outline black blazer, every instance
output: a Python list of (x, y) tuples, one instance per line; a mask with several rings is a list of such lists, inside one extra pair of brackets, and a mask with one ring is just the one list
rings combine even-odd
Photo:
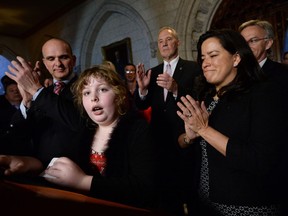
[(11, 122), (11, 120), (16, 112), (17, 112), (17, 108), (10, 104), (10, 102), (6, 99), (4, 95), (1, 95), (0, 98), (0, 154), (12, 154), (10, 153), (17, 154), (22, 153), (26, 148), (27, 147), (23, 148), (20, 149), (21, 146), (27, 146), (30, 140), (26, 139), (25, 140), (26, 134), (24, 131), (23, 125), (18, 124), (18, 129), (16, 129), (14, 125)]
[(31, 106), (27, 113), (27, 120), (25, 120), (27, 127), (27, 134), (30, 134), (33, 142), (32, 150), (32, 155), (41, 160), (45, 167), (53, 157), (67, 156), (76, 162), (78, 162), (81, 155), (79, 150), (83, 137), (84, 129), (74, 130), (64, 122), (59, 120), (63, 114), (55, 111), (59, 105), (60, 97), (70, 102), (71, 108), (70, 117), (79, 118), (79, 113), (73, 104), (73, 96), (70, 90), (71, 85), (78, 77), (74, 77), (65, 87), (58, 96), (53, 93), (53, 85), (43, 89)]
[[(282, 120), (281, 124), (284, 129), (285, 127), (288, 132), (288, 114), (287, 110), (288, 104), (288, 66), (274, 61), (268, 58), (264, 64), (262, 68), (264, 72), (267, 76), (268, 80), (273, 83), (273, 90), (279, 90), (276, 94), (280, 96), (280, 99), (283, 103), (282, 107), (284, 114), (281, 118)], [(288, 211), (287, 205), (288, 201), (287, 193), (288, 195), (288, 172), (283, 171), (288, 169), (288, 146), (287, 144), (283, 146), (282, 151), (281, 158), (282, 158), (281, 165), (278, 172), (282, 174), (281, 179), (282, 179), (281, 183), (277, 183), (279, 189), (282, 193), (278, 195), (282, 195), (283, 205), (285, 209), (286, 215)], [(284, 138), (283, 144), (288, 142)]]
[(281, 73), (287, 73), (288, 69), (288, 66), (278, 62), (276, 62), (268, 58), (267, 59), (263, 66), (262, 65), (262, 69), (267, 76), (272, 79), (277, 79), (277, 77), (285, 76), (285, 75)]
[[(283, 110), (282, 103), (279, 96), (275, 92), (270, 82), (255, 85), (249, 92), (231, 96), (225, 95), (221, 97), (219, 102), (209, 118), (209, 125), (225, 135), (229, 137), (226, 152), (226, 157), (221, 154), (216, 150), (211, 145), (207, 144), (207, 149), (209, 172), (209, 193), (211, 201), (221, 203), (233, 205), (247, 205), (251, 206), (268, 205), (277, 203), (280, 196), (278, 185), (280, 180), (279, 175), (280, 158), (281, 152), (287, 143), (287, 137), (285, 141), (285, 132), (286, 130), (281, 122), (283, 117)], [(210, 104), (206, 101), (206, 107)]]
[(5, 133), (9, 130), (10, 124), (11, 119), (14, 114), (17, 110), (14, 106), (13, 107), (5, 97), (5, 95), (0, 95), (0, 134)]
[[(287, 86), (288, 80), (288, 66), (281, 63), (275, 62), (268, 58), (262, 67), (262, 69), (267, 77), (267, 81), (271, 82), (274, 84), (274, 88), (279, 90), (279, 94), (282, 94), (284, 99), (288, 97), (288, 84)], [(288, 104), (288, 100), (283, 100), (283, 102), (286, 102), (286, 106)]]
[[(178, 94), (176, 100), (170, 91), (167, 96), (165, 103), (164, 98), (163, 88), (158, 86), (156, 82), (157, 76), (163, 72), (164, 63), (152, 68), (150, 84), (148, 89), (148, 93), (144, 101), (141, 99), (138, 93), (134, 94), (136, 106), (140, 109), (147, 109), (150, 105), (152, 109), (151, 116), (151, 125), (153, 137), (155, 141), (155, 150), (158, 154), (157, 159), (158, 157), (159, 172), (160, 178), (167, 178), (162, 173), (170, 174), (172, 169), (174, 173), (181, 169), (180, 163), (183, 157), (179, 154), (178, 143), (179, 128), (183, 126), (183, 121), (178, 116), (176, 112), (178, 110), (177, 101), (179, 101), (180, 97), (189, 94), (193, 94), (192, 89), (194, 80), (201, 70), (197, 63), (192, 61), (184, 60), (180, 58), (175, 69), (173, 76), (178, 85)], [(172, 183), (175, 179), (169, 177)]]

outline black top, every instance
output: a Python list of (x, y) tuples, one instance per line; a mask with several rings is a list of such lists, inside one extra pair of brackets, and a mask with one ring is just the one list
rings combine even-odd
[[(207, 151), (209, 174), (209, 193), (211, 201), (231, 205), (236, 205), (257, 206), (274, 204), (280, 201), (279, 190), (278, 185), (280, 181), (280, 177), (279, 166), (281, 165), (280, 154), (286, 144), (284, 134), (285, 128), (282, 122), (284, 115), (282, 103), (270, 82), (255, 85), (249, 92), (238, 95), (229, 96), (224, 94), (209, 118), (209, 125), (216, 130), (229, 137), (226, 152), (226, 157), (221, 154), (211, 145), (207, 144)], [(207, 108), (211, 100), (210, 97), (206, 102)], [(198, 160), (199, 164), (202, 161)]]
[(107, 165), (104, 178), (99, 173), (93, 177), (90, 194), (98, 198), (104, 199), (140, 207), (155, 207), (155, 203), (157, 199), (154, 188), (154, 170), (155, 166), (154, 149), (152, 144), (152, 140), (148, 124), (144, 118), (138, 118), (138, 115), (129, 113), (122, 117), (114, 130), (108, 143), (108, 148), (105, 153), (107, 158)]

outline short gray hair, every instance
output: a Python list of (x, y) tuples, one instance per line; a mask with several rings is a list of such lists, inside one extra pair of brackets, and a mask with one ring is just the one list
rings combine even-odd
[(162, 31), (166, 30), (170, 30), (173, 36), (178, 40), (179, 40), (177, 31), (171, 27), (167, 26), (162, 27), (159, 31), (158, 34), (159, 35)]
[(249, 26), (258, 26), (263, 29), (265, 30), (267, 38), (272, 39), (274, 39), (274, 32), (272, 24), (270, 22), (263, 20), (259, 20), (255, 19), (257, 20), (250, 20), (241, 24), (238, 29), (239, 33), (240, 32), (244, 29)]

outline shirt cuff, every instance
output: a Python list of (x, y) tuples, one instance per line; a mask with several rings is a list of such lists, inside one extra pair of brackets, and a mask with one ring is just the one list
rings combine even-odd
[(148, 93), (148, 90), (146, 90), (145, 95), (142, 95), (140, 91), (140, 89), (138, 89), (138, 92), (141, 100), (144, 100), (146, 97)]
[(32, 101), (35, 101), (38, 96), (44, 88), (45, 87), (41, 87), (41, 89), (40, 87), (34, 95), (33, 94)]
[(21, 112), (23, 117), (25, 118), (23, 119), (27, 119), (27, 115), (26, 112), (28, 109), (24, 106), (23, 102), (21, 102), (20, 107), (21, 108), (19, 108)]

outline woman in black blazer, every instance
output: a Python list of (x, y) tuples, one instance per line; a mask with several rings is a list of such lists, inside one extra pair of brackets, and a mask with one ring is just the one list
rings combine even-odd
[(191, 145), (199, 152), (199, 190), (200, 215), (279, 215), (279, 197), (278, 193), (280, 153), (285, 141), (283, 137), (285, 129), (283, 125), (285, 115), (281, 100), (275, 92), (277, 88), (263, 78), (259, 65), (244, 38), (237, 32), (230, 30), (207, 31), (200, 38), (198, 44), (198, 61), (202, 65), (203, 75), (198, 81), (197, 97), (195, 99), (189, 96), (182, 97), (182, 103), (177, 103), (181, 110), (176, 113), (184, 120), (186, 130), (179, 138), (179, 144), (183, 147)]

